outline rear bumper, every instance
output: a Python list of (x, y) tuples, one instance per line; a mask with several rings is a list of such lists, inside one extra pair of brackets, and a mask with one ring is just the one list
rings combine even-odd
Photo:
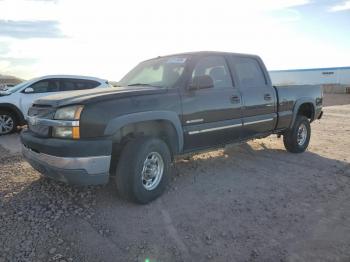
[(45, 176), (49, 177), (56, 180), (70, 184), (81, 185), (89, 185), (106, 184), (109, 179), (109, 169), (111, 157), (109, 156), (80, 157), (75, 158), (71, 157), (67, 158), (63, 157), (58, 157), (41, 153), (38, 153), (23, 145), (22, 150), (23, 155), (28, 162), (32, 165), (32, 167)]

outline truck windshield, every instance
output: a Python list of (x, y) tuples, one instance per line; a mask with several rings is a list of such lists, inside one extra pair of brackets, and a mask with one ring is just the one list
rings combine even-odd
[(170, 57), (158, 58), (150, 60), (143, 62), (138, 65), (133, 69), (124, 77), (118, 82), (118, 85), (125, 86), (151, 86), (163, 88), (169, 88), (174, 86), (177, 81), (183, 74), (186, 63), (187, 57), (185, 56), (172, 56)]

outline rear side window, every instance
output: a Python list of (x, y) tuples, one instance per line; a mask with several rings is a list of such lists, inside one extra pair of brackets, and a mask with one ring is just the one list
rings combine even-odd
[(100, 85), (100, 83), (96, 81), (90, 80), (76, 80), (76, 90), (91, 89), (96, 87)]
[(100, 83), (96, 81), (90, 80), (71, 79), (64, 79), (60, 81), (61, 85), (60, 86), (60, 91), (69, 91), (80, 90), (91, 89), (96, 87), (100, 85)]
[(239, 81), (241, 87), (248, 88), (254, 87), (265, 86), (266, 84), (266, 80), (262, 70), (257, 60), (252, 58), (244, 57), (234, 57), (233, 60), (233, 65)]
[(75, 83), (71, 80), (65, 79), (67, 80), (61, 80), (60, 91), (71, 91), (75, 90)]
[(192, 79), (197, 76), (201, 76), (205, 75), (210, 77), (213, 81), (214, 85), (214, 88), (231, 88), (233, 87), (231, 78), (229, 72), (229, 71), (224, 58), (220, 56), (209, 56), (203, 58), (198, 61), (193, 71), (192, 75)]

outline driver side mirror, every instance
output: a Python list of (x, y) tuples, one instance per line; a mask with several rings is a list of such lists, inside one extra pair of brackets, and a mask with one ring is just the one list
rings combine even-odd
[(31, 87), (27, 87), (24, 91), (24, 93), (28, 94), (33, 93), (34, 93), (34, 89)]
[(195, 76), (192, 80), (191, 84), (189, 86), (189, 90), (193, 90), (202, 89), (212, 88), (214, 87), (214, 83), (212, 78), (210, 76), (206, 75), (203, 75), (199, 76)]

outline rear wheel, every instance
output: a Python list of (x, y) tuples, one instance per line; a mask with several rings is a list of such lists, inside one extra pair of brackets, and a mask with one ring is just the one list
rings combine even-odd
[(16, 115), (11, 112), (0, 110), (0, 135), (5, 135), (11, 133), (15, 131), (17, 126), (17, 120)]
[(307, 149), (309, 142), (311, 134), (311, 130), (310, 123), (307, 117), (298, 115), (296, 119), (292, 128), (287, 131), (283, 136), (283, 140), (285, 148), (290, 152), (295, 153), (299, 153), (303, 152)]
[(134, 202), (145, 204), (155, 199), (163, 193), (169, 180), (171, 161), (171, 153), (166, 143), (161, 139), (149, 137), (139, 137), (127, 143), (121, 153), (118, 163), (116, 175), (116, 183), (119, 194), (123, 197)]

